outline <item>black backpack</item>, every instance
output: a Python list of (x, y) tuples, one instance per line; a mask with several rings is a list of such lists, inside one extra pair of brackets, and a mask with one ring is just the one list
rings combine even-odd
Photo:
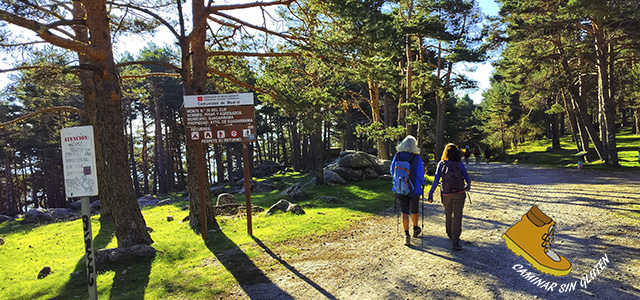
[(444, 161), (442, 169), (442, 184), (441, 188), (443, 193), (447, 194), (460, 192), (465, 190), (465, 184), (464, 177), (462, 171), (459, 167), (459, 162), (449, 161)]

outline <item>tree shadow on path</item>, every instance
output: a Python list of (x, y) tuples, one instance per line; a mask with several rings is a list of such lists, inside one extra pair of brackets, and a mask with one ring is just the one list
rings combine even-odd
[[(254, 300), (271, 299), (281, 299), (285, 300), (294, 298), (276, 285), (258, 268), (250, 258), (221, 231), (210, 234), (206, 245), (226, 269), (232, 274), (249, 298)], [(222, 251), (217, 248), (222, 248), (227, 249)], [(225, 247), (230, 244), (232, 248)]]
[(261, 241), (261, 240), (254, 236), (252, 236), (253, 239), (264, 251), (299, 278), (311, 286), (323, 295), (329, 299), (338, 299), (330, 293), (315, 282), (303, 274), (284, 260), (276, 254)]

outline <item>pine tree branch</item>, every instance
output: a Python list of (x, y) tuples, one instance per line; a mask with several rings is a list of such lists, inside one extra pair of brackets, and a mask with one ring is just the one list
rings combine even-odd
[(9, 23), (32, 31), (45, 41), (53, 45), (86, 55), (98, 60), (102, 60), (106, 58), (104, 53), (98, 51), (89, 45), (72, 39), (68, 39), (52, 34), (49, 30), (49, 25), (40, 23), (32, 20), (27, 19), (3, 10), (0, 10), (0, 20), (4, 21)]
[(210, 72), (214, 74), (224, 78), (230, 81), (235, 84), (254, 91), (270, 95), (274, 95), (274, 91), (269, 91), (261, 88), (250, 85), (235, 78), (228, 74), (213, 68), (208, 68), (208, 72)]
[(174, 71), (179, 72), (182, 70), (179, 67), (169, 63), (154, 61), (131, 61), (129, 62), (124, 62), (116, 64), (116, 68), (119, 68), (127, 66), (138, 65), (152, 65), (161, 66), (171, 70), (176, 70)]
[(114, 1), (108, 1), (108, 3), (121, 7), (125, 7), (130, 9), (139, 11), (149, 15), (162, 24), (173, 34), (176, 39), (180, 39), (181, 36), (169, 22), (157, 14), (150, 10), (142, 7), (130, 4), (116, 2)]
[(211, 13), (220, 16), (238, 23), (242, 25), (265, 33), (274, 35), (289, 40), (305, 40), (305, 38), (301, 37), (294, 36), (286, 34), (273, 31), (265, 27), (254, 25), (250, 23), (246, 22), (227, 14), (221, 12), (215, 11)]
[(156, 73), (151, 73), (139, 75), (121, 75), (120, 78), (123, 79), (138, 79), (142, 78), (159, 77), (164, 77), (181, 78), (181, 75), (176, 73), (172, 73), (154, 72)]
[(17, 71), (25, 70), (29, 70), (41, 68), (40, 66), (21, 66), (23, 67), (18, 67), (10, 69), (3, 69), (5, 70), (0, 69), (0, 73), (12, 72)]
[(225, 10), (245, 9), (247, 8), (262, 7), (278, 5), (288, 5), (296, 1), (294, 0), (287, 0), (285, 1), (262, 2), (245, 3), (241, 4), (226, 5), (222, 5), (210, 6), (207, 8), (209, 12)]
[(231, 56), (254, 57), (296, 57), (303, 56), (303, 54), (299, 53), (285, 52), (287, 53), (263, 53), (247, 52), (225, 51), (215, 51), (211, 52), (208, 52), (207, 57), (218, 56)]
[(0, 123), (0, 129), (12, 125), (16, 124), (27, 119), (33, 118), (45, 113), (63, 111), (76, 113), (81, 114), (85, 114), (85, 111), (75, 107), (67, 106), (57, 106), (55, 107), (51, 107), (47, 108), (34, 112), (28, 114), (12, 120), (6, 122)]

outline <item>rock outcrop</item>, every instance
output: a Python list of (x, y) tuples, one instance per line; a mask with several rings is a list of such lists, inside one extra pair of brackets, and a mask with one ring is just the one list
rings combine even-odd
[(344, 184), (348, 182), (353, 182), (368, 179), (374, 179), (384, 175), (388, 175), (391, 161), (387, 160), (382, 160), (368, 153), (360, 151), (343, 151), (337, 159), (327, 165), (324, 169), (323, 175), (325, 182), (332, 184)]
[(280, 199), (276, 204), (272, 205), (266, 213), (267, 215), (271, 215), (278, 211), (283, 212), (291, 212), (289, 213), (300, 215), (305, 213), (304, 209), (299, 205), (295, 204), (283, 199)]

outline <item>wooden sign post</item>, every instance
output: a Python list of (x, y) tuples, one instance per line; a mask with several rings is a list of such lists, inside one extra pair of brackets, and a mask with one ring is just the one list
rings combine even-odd
[(89, 298), (93, 300), (97, 300), (97, 294), (95, 258), (95, 251), (92, 238), (91, 217), (89, 196), (94, 196), (98, 195), (98, 190), (93, 131), (92, 126), (84, 126), (80, 127), (63, 128), (61, 131), (61, 140), (63, 159), (63, 167), (66, 196), (70, 198), (77, 197), (81, 197), (81, 208), (83, 228), (83, 243), (86, 256), (87, 284), (89, 292)]
[(247, 222), (247, 229), (248, 235), (252, 236), (252, 211), (250, 198), (251, 194), (250, 177), (250, 170), (249, 165), (250, 161), (248, 147), (248, 142), (243, 142), (243, 159), (244, 175), (245, 197), (246, 202)]
[(200, 213), (203, 239), (207, 240), (206, 215), (206, 199), (204, 199), (206, 183), (204, 148), (203, 144), (218, 144), (239, 142), (243, 144), (244, 177), (247, 218), (248, 234), (252, 235), (250, 192), (250, 174), (248, 143), (255, 140), (255, 110), (252, 92), (235, 94), (193, 95), (184, 95), (184, 102), (186, 121), (186, 139), (188, 144), (197, 146), (198, 185), (200, 200)]

